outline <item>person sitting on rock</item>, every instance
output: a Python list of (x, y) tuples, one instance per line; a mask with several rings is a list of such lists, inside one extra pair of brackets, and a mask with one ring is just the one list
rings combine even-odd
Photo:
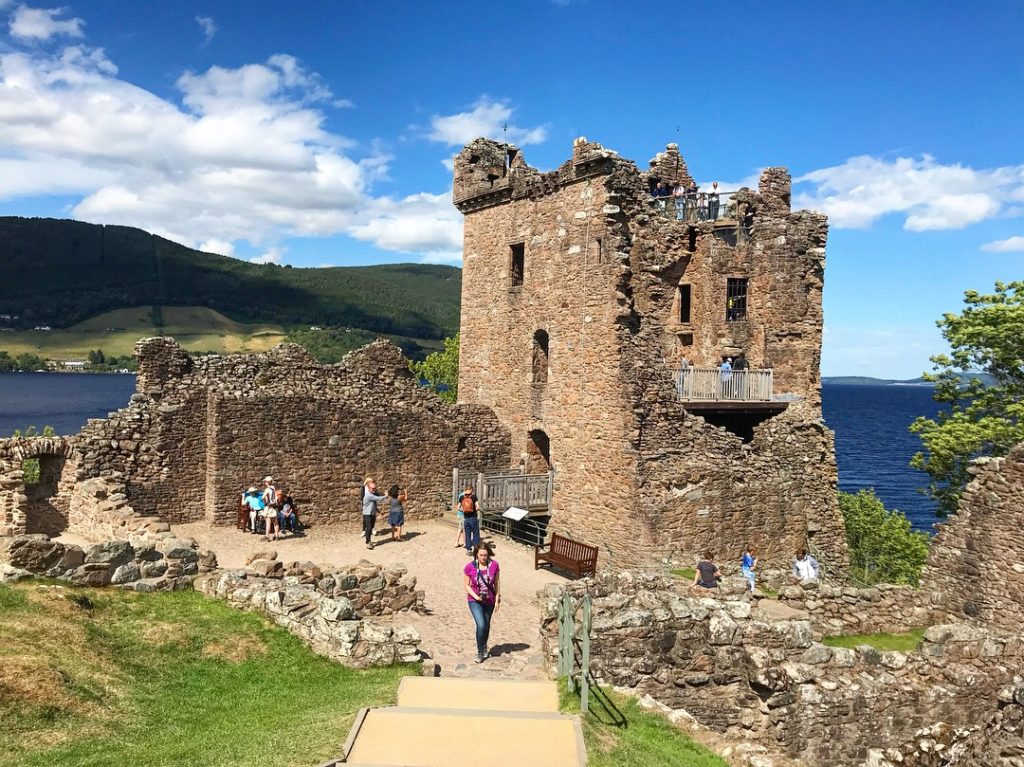
[(713, 563), (714, 553), (708, 550), (697, 564), (694, 580), (694, 586), (709, 589), (718, 588), (718, 584), (722, 577), (718, 567)]
[(820, 575), (820, 566), (817, 560), (804, 549), (799, 549), (792, 564), (792, 574), (802, 581), (817, 580)]

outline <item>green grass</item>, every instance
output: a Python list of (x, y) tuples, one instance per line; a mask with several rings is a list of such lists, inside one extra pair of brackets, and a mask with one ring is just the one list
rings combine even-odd
[(866, 635), (840, 635), (823, 637), (822, 643), (828, 646), (853, 649), (861, 645), (868, 645), (880, 651), (891, 651), (912, 652), (923, 639), (925, 629), (922, 628), (903, 633), (894, 634), (882, 633)]
[[(146, 595), (111, 590), (59, 589), (24, 582), (15, 586), (0, 586), (0, 740), (0, 767), (117, 767), (126, 764), (166, 767), (201, 764), (205, 767), (262, 767), (316, 764), (338, 754), (358, 708), (393, 703), (400, 678), (417, 670), (413, 665), (356, 672), (313, 654), (296, 638), (254, 614), (241, 612), (192, 592)], [(66, 596), (87, 597), (84, 608)]]
[(671, 574), (688, 580), (692, 582), (696, 575), (696, 570), (693, 568), (687, 567), (685, 568), (675, 569), (671, 570)]
[(724, 760), (694, 742), (662, 716), (642, 710), (634, 699), (619, 695), (605, 688), (591, 688), (589, 712), (585, 716), (580, 713), (578, 694), (568, 694), (565, 684), (560, 682), (560, 703), (563, 711), (580, 715), (588, 758), (588, 767), (707, 767), (728, 767)]

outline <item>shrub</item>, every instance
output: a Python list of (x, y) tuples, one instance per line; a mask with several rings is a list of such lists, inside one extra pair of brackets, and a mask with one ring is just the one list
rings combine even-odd
[(913, 530), (910, 521), (898, 510), (887, 510), (872, 490), (862, 490), (855, 494), (839, 493), (838, 500), (844, 521), (852, 575), (867, 584), (882, 583), (917, 584), (928, 553), (929, 536), (923, 532)]

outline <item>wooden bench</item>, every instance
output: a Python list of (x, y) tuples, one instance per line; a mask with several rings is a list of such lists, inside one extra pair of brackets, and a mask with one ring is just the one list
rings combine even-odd
[(565, 569), (575, 574), (577, 578), (587, 575), (595, 575), (598, 548), (566, 538), (554, 533), (549, 544), (535, 545), (535, 569), (539, 569), (543, 562), (547, 562)]

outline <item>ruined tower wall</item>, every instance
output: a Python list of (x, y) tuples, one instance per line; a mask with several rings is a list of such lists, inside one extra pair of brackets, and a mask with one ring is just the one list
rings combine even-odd
[(1024, 624), (1024, 444), (1020, 444), (1006, 457), (981, 459), (970, 468), (973, 476), (959, 503), (957, 513), (941, 526), (932, 542), (930, 554), (921, 579), (922, 589), (946, 595), (951, 615), (1005, 631), (1019, 632)]
[[(459, 401), (489, 406), (511, 431), (513, 464), (523, 460), (533, 472), (541, 468), (532, 457), (531, 430), (543, 430), (550, 442), (550, 460), (557, 470), (553, 507), (557, 531), (608, 546), (628, 545), (640, 531), (635, 493), (635, 459), (624, 443), (624, 435), (634, 430), (634, 416), (619, 374), (622, 347), (616, 322), (620, 304), (616, 291), (623, 265), (620, 227), (606, 215), (607, 192), (602, 178), (572, 179), (546, 192), (476, 211), (467, 217), (464, 245)], [(548, 360), (545, 382), (534, 382), (535, 332), (548, 333)], [(513, 287), (510, 273), (512, 244), (524, 244), (523, 285)]]
[[(457, 157), (455, 198), (466, 217), (459, 400), (489, 405), (512, 431), (513, 459), (529, 451), (529, 431), (546, 431), (556, 476), (551, 529), (599, 546), (618, 565), (660, 561), (670, 554), (686, 559), (709, 547), (730, 558), (748, 543), (757, 544), (768, 559), (786, 560), (811, 537), (835, 564), (845, 564), (845, 544), (835, 496), (837, 480), (832, 435), (821, 423), (818, 365), (821, 339), (821, 282), (827, 224), (823, 216), (788, 211), (788, 173), (769, 168), (760, 192), (745, 191), (743, 201), (760, 211), (748, 242), (730, 246), (715, 237), (713, 221), (693, 225), (654, 214), (645, 179), (634, 166), (597, 145), (578, 141), (571, 161), (549, 174), (516, 171), (522, 157), (502, 167), (503, 145), (479, 139)], [(745, 349), (754, 367), (771, 367), (792, 401), (788, 411), (758, 426), (748, 441), (686, 410), (676, 397), (674, 364), (683, 350), (694, 365), (717, 366), (721, 355)], [(726, 278), (748, 277), (748, 316), (744, 322), (726, 321)], [(533, 333), (540, 328), (550, 336), (548, 381), (533, 382)], [(679, 323), (678, 285), (692, 284), (693, 309), (690, 323)], [(525, 246), (523, 286), (512, 285), (512, 245)], [(692, 334), (694, 346), (681, 348), (678, 334)]]

